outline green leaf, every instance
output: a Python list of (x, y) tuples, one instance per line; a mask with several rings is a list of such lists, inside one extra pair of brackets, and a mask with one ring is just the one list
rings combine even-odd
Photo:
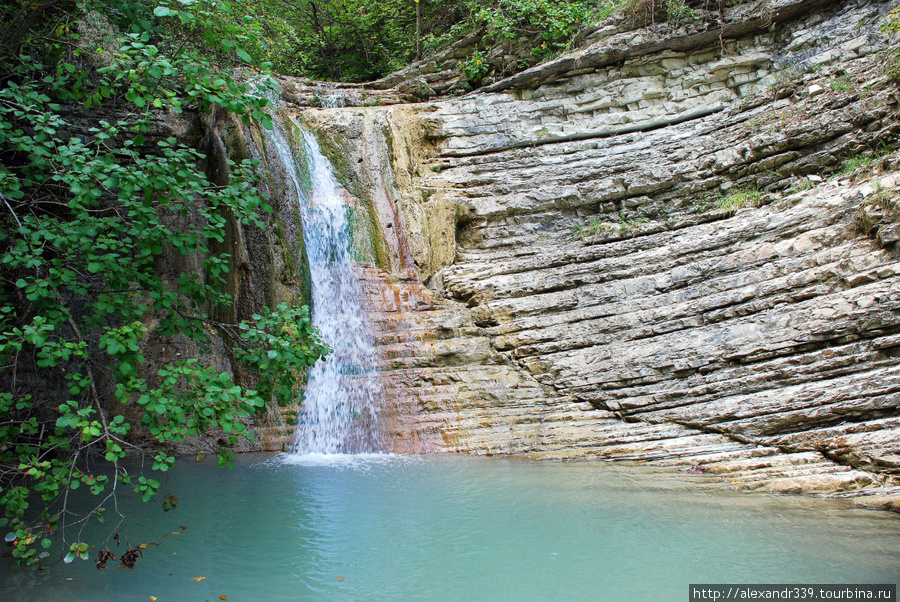
[(154, 9), (154, 14), (158, 17), (164, 17), (169, 16), (173, 12), (167, 7), (163, 6), (159, 6)]

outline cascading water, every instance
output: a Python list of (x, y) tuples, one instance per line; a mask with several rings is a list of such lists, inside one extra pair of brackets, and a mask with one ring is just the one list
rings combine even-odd
[(362, 309), (362, 292), (351, 255), (348, 210), (329, 162), (322, 154), (314, 135), (302, 129), (310, 185), (304, 190), (291, 148), (283, 131), (277, 126), (269, 134), (269, 139), (283, 164), (284, 170), (297, 193), (311, 280), (312, 320), (324, 340), (334, 351), (324, 360), (319, 360), (310, 370), (305, 397), (298, 418), (298, 426), (292, 451), (296, 454), (327, 454), (372, 452), (380, 450), (377, 431), (378, 401), (381, 392), (380, 381), (377, 373), (372, 335)]

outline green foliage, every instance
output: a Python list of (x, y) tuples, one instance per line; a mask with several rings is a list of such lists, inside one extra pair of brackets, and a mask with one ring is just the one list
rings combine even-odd
[(762, 202), (762, 191), (751, 189), (740, 189), (730, 191), (727, 195), (723, 197), (716, 202), (716, 206), (721, 209), (732, 211), (736, 211), (743, 208), (752, 207), (758, 207)]
[(579, 238), (583, 238), (589, 236), (594, 236), (603, 233), (611, 232), (615, 231), (615, 227), (608, 223), (601, 222), (598, 218), (594, 217), (589, 219), (587, 223), (582, 222), (577, 224), (572, 227), (571, 232), (572, 236)]
[[(402, 67), (415, 59), (425, 57), (471, 34), (482, 30), (494, 44), (506, 44), (520, 37), (538, 38), (537, 58), (544, 58), (563, 50), (584, 23), (607, 16), (612, 10), (615, 2), (587, 0), (384, 0), (378, 3), (365, 0), (306, 0), (302, 2), (284, 2), (280, 0), (249, 0), (239, 5), (244, 14), (261, 16), (263, 44), (254, 45), (251, 54), (272, 61), (276, 70), (288, 74), (339, 81), (372, 81)], [(471, 81), (479, 81), (477, 70), (465, 74)]]
[(235, 351), (235, 357), (250, 368), (260, 373), (260, 379), (257, 385), (257, 393), (260, 402), (265, 403), (275, 399), (291, 397), (295, 382), (294, 374), (302, 373), (318, 359), (332, 350), (318, 338), (318, 332), (312, 324), (308, 306), (292, 308), (282, 303), (274, 311), (264, 307), (262, 314), (253, 315), (253, 322), (240, 323), (241, 337), (250, 345)]
[(833, 80), (829, 84), (829, 88), (834, 91), (850, 91), (853, 87), (853, 83), (849, 76), (845, 75), (841, 77)]
[(573, 38), (586, 24), (603, 19), (613, 11), (615, 3), (607, 1), (596, 2), (585, 0), (562, 2), (554, 0), (467, 0), (466, 5), (471, 12), (470, 21), (476, 29), (487, 34), (481, 42), (489, 44), (488, 55), (498, 57), (489, 65), (487, 60), (482, 57), (481, 73), (473, 73), (473, 63), (477, 61), (475, 55), (460, 66), (470, 84), (475, 85), (492, 69), (497, 75), (505, 75), (543, 60), (548, 60), (564, 52)]
[[(893, 47), (887, 50), (884, 69), (887, 76), (896, 82), (900, 82), (900, 50), (895, 43)], [(881, 27), (882, 31), (889, 35), (897, 35), (900, 31), (900, 7), (894, 7), (888, 14), (882, 22)]]
[(838, 175), (851, 175), (860, 170), (863, 174), (871, 171), (879, 166), (886, 167), (884, 161), (889, 156), (897, 150), (899, 140), (895, 138), (881, 139), (874, 147), (848, 158), (843, 161), (839, 170), (837, 171)]
[(524, 35), (539, 33), (544, 41), (543, 49), (564, 47), (582, 24), (591, 19), (600, 19), (611, 13), (612, 3), (606, 2), (576, 1), (561, 2), (553, 0), (500, 0), (486, 4), (476, 1), (468, 2), (474, 13), (474, 20), (485, 26), (488, 35), (496, 39), (512, 40)]
[[(96, 2), (44, 14), (44, 20), (22, 20), (11, 13), (0, 60), (0, 507), (16, 561), (31, 564), (46, 558), (54, 537), (68, 545), (65, 561), (88, 557), (85, 542), (69, 542), (67, 532), (94, 517), (102, 521), (104, 504), (125, 484), (147, 502), (159, 493), (160, 481), (143, 474), (131, 476), (119, 464), (131, 448), (131, 424), (107, 402), (114, 397), (140, 415), (142, 428), (162, 445), (213, 430), (222, 430), (226, 445), (251, 436), (246, 427), (251, 415), (276, 397), (288, 395), (302, 368), (326, 353), (303, 309), (278, 308), (241, 325), (220, 324), (209, 318), (212, 310), (232, 303), (224, 285), (231, 257), (220, 250), (229, 218), (261, 227), (260, 211), (272, 211), (258, 191), (255, 161), (228, 162), (229, 181), (213, 185), (199, 167), (205, 157), (175, 140), (154, 136), (164, 112), (178, 113), (189, 107), (204, 111), (229, 111), (269, 126), (264, 92), (273, 85), (268, 77), (229, 69), (254, 60), (247, 48), (258, 42), (254, 23), (235, 17), (230, 5), (209, 0), (177, 0), (154, 6), (133, 0), (125, 3)], [(267, 370), (255, 391), (201, 361), (212, 332), (232, 336), (238, 348), (235, 358), (251, 370)], [(191, 340), (201, 353), (151, 369), (141, 351), (150, 339), (163, 346)], [(70, 493), (81, 488), (100, 500), (92, 512), (76, 517), (68, 504)], [(200, 270), (184, 269), (164, 281), (157, 268), (162, 264), (190, 265), (179, 256), (198, 257)], [(109, 16), (106, 46), (96, 45), (88, 23), (103, 21), (93, 9)], [(175, 456), (158, 452), (150, 470), (165, 473), (171, 468)], [(85, 124), (77, 106), (116, 116)], [(231, 455), (220, 449), (219, 464), (228, 465)], [(105, 472), (96, 467), (100, 458), (110, 464)], [(162, 504), (169, 510), (176, 506), (167, 496)]]
[(487, 72), (489, 67), (484, 56), (477, 48), (468, 59), (460, 63), (460, 69), (466, 78), (468, 82), (474, 85), (478, 83), (484, 76)]
[[(248, 0), (236, 6), (246, 15), (260, 15), (263, 32), (262, 42), (254, 46), (250, 53), (270, 61), (279, 72), (335, 81), (368, 81), (400, 68), (414, 57), (416, 44), (415, 28), (417, 3), (412, 0), (385, 0), (378, 2), (363, 0), (306, 0), (302, 2), (284, 2), (280, 0)], [(455, 2), (421, 0), (422, 18), (430, 24), (450, 25), (460, 17), (453, 15)]]
[[(632, 18), (637, 25), (642, 25), (666, 22), (677, 26), (698, 21), (702, 18), (701, 10), (713, 12), (721, 14), (724, 10), (732, 7), (751, 3), (754, 0), (626, 0), (618, 3), (617, 9)], [(769, 9), (764, 3), (758, 7), (763, 13)]]
[(624, 236), (640, 225), (649, 222), (649, 219), (645, 217), (628, 219), (624, 215), (620, 215), (619, 228), (620, 235)]
[(887, 14), (881, 25), (881, 29), (886, 33), (900, 33), (900, 7), (895, 7)]
[[(626, 0), (622, 5), (622, 11), (640, 25), (651, 23), (667, 22), (679, 25), (696, 21), (700, 19), (700, 11), (688, 5), (687, 0)], [(720, 0), (704, 2), (703, 7), (707, 9), (720, 10), (729, 6), (742, 3), (741, 1), (731, 2)]]
[(626, 236), (639, 226), (643, 224), (649, 223), (649, 219), (645, 217), (635, 218), (627, 218), (624, 214), (620, 214), (618, 223), (602, 222), (597, 218), (592, 218), (586, 223), (579, 223), (572, 227), (571, 234), (579, 239), (588, 236), (594, 236), (604, 233), (611, 233), (616, 232), (621, 236)]
[(873, 158), (871, 156), (861, 155), (857, 155), (844, 160), (838, 173), (843, 175), (850, 174), (861, 168), (866, 168), (873, 162)]

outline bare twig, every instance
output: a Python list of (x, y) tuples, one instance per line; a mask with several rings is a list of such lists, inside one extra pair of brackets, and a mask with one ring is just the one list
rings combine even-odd
[(16, 221), (20, 229), (22, 228), (22, 224), (15, 212), (9, 203), (6, 197), (0, 192), (0, 198), (2, 198), (4, 203), (11, 213)]

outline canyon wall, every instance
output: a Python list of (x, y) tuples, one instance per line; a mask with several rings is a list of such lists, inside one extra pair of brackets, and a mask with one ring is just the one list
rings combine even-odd
[[(467, 95), (412, 104), (321, 109), (305, 107), (296, 82), (284, 84), (291, 115), (316, 133), (348, 191), (369, 209), (368, 234), (382, 241), (360, 264), (382, 360), (386, 397), (382, 421), (386, 446), (395, 451), (447, 451), (545, 458), (632, 461), (721, 476), (740, 488), (856, 497), (859, 503), (897, 509), (900, 490), (900, 264), (897, 260), (898, 153), (900, 90), (886, 67), (891, 42), (878, 28), (891, 4), (873, 1), (767, 0), (709, 14), (689, 24), (635, 24), (620, 16), (585, 32), (576, 51)], [(362, 104), (357, 90), (344, 104)]]

